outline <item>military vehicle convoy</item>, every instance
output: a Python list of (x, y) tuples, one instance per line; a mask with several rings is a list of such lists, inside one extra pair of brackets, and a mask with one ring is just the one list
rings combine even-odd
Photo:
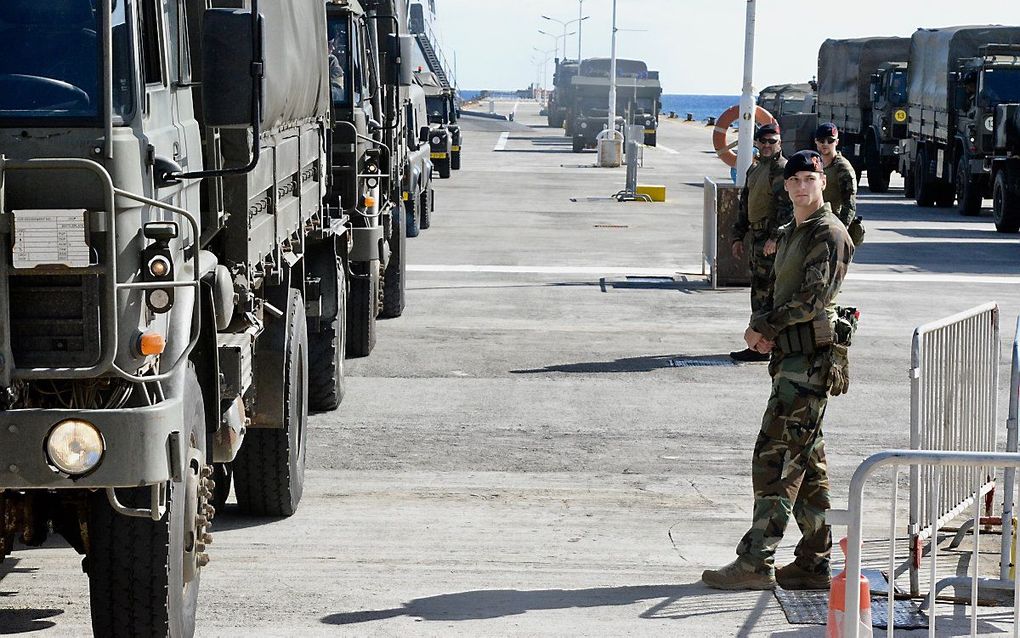
[(243, 9), (236, 0), (59, 0), (11, 0), (0, 5), (5, 53), (0, 60), (0, 449), (0, 561), (19, 543), (36, 547), (56, 532), (85, 558), (94, 634), (193, 636), (201, 571), (207, 563), (211, 521), (233, 485), (240, 511), (263, 516), (290, 516), (302, 498), (309, 409), (335, 409), (344, 396), (343, 356), (371, 351), (376, 316), (396, 316), (403, 310), (406, 227), (412, 197), (431, 213), (430, 165), (416, 124), (425, 121), (424, 98), (414, 102), (406, 8), (401, 0), (250, 0)]
[(567, 118), (573, 98), (572, 78), (577, 75), (579, 68), (578, 60), (562, 59), (556, 59), (553, 81), (554, 88), (549, 97), (547, 107), (547, 121), (549, 126), (553, 128), (570, 127)]
[[(577, 74), (571, 78), (572, 103), (568, 106), (565, 118), (568, 136), (572, 138), (572, 150), (577, 153), (596, 146), (598, 133), (608, 128), (611, 62), (608, 58), (594, 58), (584, 60), (580, 63)], [(644, 145), (656, 146), (658, 119), (661, 106), (662, 89), (657, 71), (649, 71), (645, 63), (637, 60), (617, 59), (617, 115), (622, 118), (622, 123), (644, 126)]]
[[(1000, 201), (1008, 202), (1016, 180), (1016, 165), (1008, 151), (1009, 106), (1020, 102), (1020, 27), (994, 26), (962, 26), (937, 29), (919, 29), (912, 35), (908, 77), (908, 138), (900, 144), (900, 172), (905, 175), (918, 205), (950, 207), (955, 203), (961, 214), (974, 216), (980, 212), (983, 197), (993, 196), (996, 180), (1000, 182)], [(997, 218), (996, 225), (1000, 231), (1009, 231), (1012, 225)], [(1003, 147), (997, 147), (997, 141), (1007, 142)], [(996, 135), (1001, 126), (1003, 136)]]
[(898, 168), (897, 144), (906, 136), (906, 66), (910, 49), (910, 38), (872, 37), (852, 39), (828, 39), (821, 46), (819, 52), (817, 90), (817, 106), (818, 122), (833, 122), (840, 132), (840, 151), (850, 161), (858, 175), (867, 172), (869, 189), (875, 193), (887, 192), (891, 173)]

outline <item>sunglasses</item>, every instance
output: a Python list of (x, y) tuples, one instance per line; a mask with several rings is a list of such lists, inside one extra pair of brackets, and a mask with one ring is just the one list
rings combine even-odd
[(777, 138), (769, 138), (767, 139), (763, 138), (758, 142), (764, 145), (772, 145), (777, 144), (781, 141)]
[(838, 138), (834, 138), (831, 137), (827, 138), (820, 138), (816, 139), (816, 142), (821, 143), (829, 144), (833, 144), (837, 142)]

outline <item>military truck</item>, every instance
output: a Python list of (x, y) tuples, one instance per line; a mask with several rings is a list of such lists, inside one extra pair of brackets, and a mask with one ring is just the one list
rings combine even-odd
[[(818, 122), (834, 122), (840, 134), (840, 151), (850, 162), (859, 176), (866, 171), (870, 191), (878, 193), (887, 192), (891, 173), (898, 168), (897, 144), (905, 132), (905, 74), (903, 68), (909, 57), (910, 39), (897, 37), (872, 37), (852, 39), (828, 39), (820, 46), (818, 59), (817, 102)], [(884, 91), (877, 91), (883, 85)]]
[[(1020, 231), (1020, 108), (1019, 99), (1009, 103), (1001, 103), (996, 106), (992, 124), (994, 128), (994, 154), (991, 161), (992, 203), (993, 218), (996, 228), (999, 232), (1015, 233)], [(993, 48), (985, 52), (998, 56)], [(1016, 64), (1017, 58), (1013, 56), (1011, 62)]]
[(783, 116), (793, 114), (811, 113), (815, 112), (816, 85), (812, 83), (788, 83), (768, 86), (761, 90), (756, 99), (757, 105), (769, 111), (777, 120)]
[[(571, 78), (573, 101), (568, 110), (565, 120), (569, 126), (567, 133), (572, 139), (572, 148), (575, 153), (595, 147), (598, 134), (608, 128), (611, 61), (606, 58), (585, 59), (580, 63), (578, 73)], [(617, 59), (617, 114), (620, 119), (613, 126), (618, 126), (623, 123), (641, 125), (644, 129), (644, 144), (655, 146), (662, 91), (657, 72), (650, 72), (643, 61)]]
[(958, 211), (966, 216), (980, 213), (983, 198), (992, 195), (994, 184), (993, 165), (997, 106), (1020, 102), (1020, 72), (1015, 57), (1020, 54), (1020, 27), (1002, 26), (959, 26), (938, 29), (919, 29), (912, 35), (908, 77), (908, 138), (900, 144), (900, 170), (913, 184), (915, 200), (919, 206), (952, 206), (955, 200)]
[(408, 87), (409, 100), (405, 107), (406, 113), (407, 132), (405, 138), (408, 159), (405, 174), (405, 187), (404, 196), (407, 230), (407, 237), (417, 237), (421, 230), (429, 229), (435, 204), (432, 174), (433, 166), (431, 159), (427, 105), (424, 89), (416, 82)]
[(441, 178), (445, 179), (451, 177), (451, 170), (460, 170), (462, 140), (460, 127), (457, 123), (457, 116), (454, 89), (443, 86), (438, 77), (432, 72), (423, 70), (415, 73), (416, 78), (425, 93), (430, 130), (429, 139), (431, 146), (431, 157), (434, 167)]
[(337, 267), (351, 240), (343, 210), (324, 205), (328, 175), (329, 90), (325, 6), (322, 0), (252, 0), (244, 10), (233, 0), (59, 0), (12, 0), (0, 4), (0, 156), (0, 559), (17, 543), (36, 547), (56, 532), (84, 557), (95, 635), (192, 636), (202, 570), (209, 559), (210, 523), (232, 477), (239, 508), (254, 515), (288, 516), (295, 513), (303, 493), (308, 407), (314, 393), (339, 399), (342, 383), (336, 362), (341, 358), (343, 269)]
[(553, 128), (570, 127), (567, 123), (567, 116), (569, 108), (573, 101), (572, 86), (571, 79), (578, 73), (579, 65), (578, 60), (562, 59), (556, 58), (553, 80), (553, 90), (550, 94), (547, 107), (547, 121), (549, 126)]

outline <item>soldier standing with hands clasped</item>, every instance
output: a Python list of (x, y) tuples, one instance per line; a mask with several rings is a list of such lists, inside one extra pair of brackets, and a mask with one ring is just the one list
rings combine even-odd
[[(846, 355), (851, 335), (833, 327), (845, 312), (834, 304), (855, 250), (844, 224), (834, 216), (830, 204), (822, 202), (827, 180), (820, 155), (812, 151), (800, 151), (790, 158), (784, 170), (785, 186), (794, 206), (794, 223), (784, 227), (776, 256), (774, 284), (763, 307), (753, 315), (744, 337), (749, 348), (771, 355), (772, 391), (757, 438), (752, 459), (754, 502), (752, 526), (737, 546), (737, 560), (717, 570), (706, 570), (701, 577), (706, 586), (721, 589), (773, 589), (777, 583), (787, 589), (819, 589), (828, 587), (831, 534), (823, 516), (830, 505), (829, 490), (821, 426), (828, 396), (844, 393), (850, 381)], [(796, 549), (796, 561), (776, 571), (773, 558), (791, 516), (795, 517), (803, 537)]]
[[(748, 169), (744, 187), (741, 191), (738, 217), (731, 230), (731, 251), (735, 259), (741, 259), (744, 254), (744, 239), (749, 230), (752, 234), (751, 248), (749, 257), (751, 276), (751, 304), (752, 314), (758, 311), (766, 299), (772, 275), (773, 264), (780, 227), (789, 221), (792, 213), (792, 205), (783, 185), (783, 171), (787, 160), (782, 156), (781, 137), (777, 126), (768, 124), (759, 128), (755, 137), (755, 145), (758, 150), (758, 161)], [(767, 361), (770, 356), (749, 348), (739, 351), (731, 352), (729, 356), (738, 361)]]

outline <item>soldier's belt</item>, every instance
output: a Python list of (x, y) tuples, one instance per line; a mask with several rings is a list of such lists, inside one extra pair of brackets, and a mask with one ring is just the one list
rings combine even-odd
[(823, 315), (810, 322), (796, 324), (780, 332), (775, 341), (777, 347), (783, 354), (810, 354), (824, 349), (833, 344), (833, 329), (827, 317)]
[(769, 226), (769, 221), (767, 220), (756, 222), (751, 222), (749, 227), (753, 230), (758, 231), (767, 230)]

